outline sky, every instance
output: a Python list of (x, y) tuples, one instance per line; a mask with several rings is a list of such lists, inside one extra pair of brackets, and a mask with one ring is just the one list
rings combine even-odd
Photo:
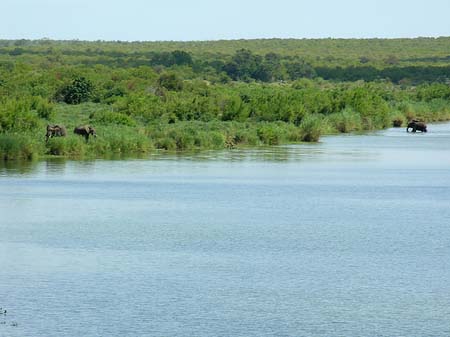
[(0, 0), (0, 39), (38, 39), (43, 38), (58, 39), (144, 41), (175, 40), (179, 41), (264, 38), (388, 38), (425, 36), (429, 37), (450, 36), (450, 0), (285, 0), (261, 0), (257, 1), (233, 0), (193, 0), (189, 1), (175, 0)]

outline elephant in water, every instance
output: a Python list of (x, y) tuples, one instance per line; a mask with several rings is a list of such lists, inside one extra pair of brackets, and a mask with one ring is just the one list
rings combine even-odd
[(47, 125), (46, 140), (47, 143), (48, 141), (48, 139), (54, 137), (65, 137), (67, 134), (66, 128), (62, 125)]
[(427, 132), (427, 125), (424, 123), (417, 120), (413, 120), (409, 122), (407, 126), (406, 131), (409, 132), (409, 129), (412, 129), (412, 132), (420, 131), (423, 132)]
[(94, 137), (96, 137), (96, 130), (92, 127), (88, 125), (84, 125), (86, 126), (79, 126), (75, 127), (74, 132), (76, 134), (84, 136), (86, 140), (86, 143), (89, 139), (90, 134), (91, 135)]

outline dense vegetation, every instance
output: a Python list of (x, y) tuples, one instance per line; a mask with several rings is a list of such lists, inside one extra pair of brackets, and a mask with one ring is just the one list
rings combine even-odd
[[(450, 38), (420, 38), (412, 39), (332, 40), (250, 40), (194, 42), (102, 42), (32, 40), (0, 40), (0, 157), (4, 159), (31, 158), (44, 155), (83, 156), (107, 156), (115, 154), (146, 153), (155, 149), (179, 150), (232, 148), (238, 146), (273, 145), (288, 142), (317, 141), (321, 134), (379, 129), (401, 124), (412, 118), (427, 120), (450, 120)], [(45, 144), (45, 128), (48, 123), (63, 124), (69, 129), (69, 136), (62, 138), (52, 138)], [(82, 123), (96, 126), (98, 137), (86, 143), (83, 138), (72, 134), (71, 130)]]

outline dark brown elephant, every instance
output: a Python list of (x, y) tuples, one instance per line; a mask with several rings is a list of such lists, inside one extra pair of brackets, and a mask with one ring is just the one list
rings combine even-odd
[(92, 127), (88, 125), (83, 125), (85, 126), (79, 126), (75, 127), (74, 132), (76, 134), (84, 136), (86, 140), (86, 143), (89, 139), (90, 134), (91, 135), (94, 137), (96, 137), (96, 130)]
[(423, 132), (427, 132), (427, 125), (424, 123), (417, 120), (413, 120), (409, 122), (407, 126), (406, 131), (409, 132), (409, 129), (412, 129), (412, 132), (420, 131)]
[(67, 134), (66, 128), (62, 125), (47, 125), (46, 140), (47, 143), (48, 141), (48, 139), (54, 137), (65, 137)]

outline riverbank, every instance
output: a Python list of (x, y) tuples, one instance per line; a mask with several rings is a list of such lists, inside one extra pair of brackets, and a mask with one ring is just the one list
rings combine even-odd
[[(90, 138), (87, 143), (83, 137), (71, 133), (70, 128), (67, 137), (54, 137), (45, 142), (45, 121), (39, 121), (38, 126), (31, 130), (14, 133), (7, 132), (0, 135), (0, 160), (30, 160), (46, 157), (64, 157), (73, 159), (94, 158), (105, 158), (125, 156), (143, 156), (158, 150), (174, 151), (213, 150), (266, 146), (306, 142), (316, 142), (324, 135), (354, 132), (361, 132), (381, 129), (393, 126), (405, 127), (407, 118), (418, 118), (427, 122), (444, 121), (450, 120), (450, 109), (443, 105), (439, 105), (438, 109), (422, 104), (418, 106), (409, 105), (410, 110), (402, 112), (396, 111), (388, 114), (382, 122), (378, 124), (373, 120), (361, 118), (361, 115), (350, 109), (344, 110), (340, 113), (328, 115), (308, 115), (298, 126), (294, 124), (280, 121), (274, 122), (250, 122), (216, 121), (205, 122), (197, 121), (185, 121), (169, 124), (155, 123), (145, 126), (116, 125), (109, 123), (96, 126), (97, 138)], [(93, 105), (85, 105), (86, 110), (93, 109)], [(70, 121), (66, 121), (65, 125), (69, 125)]]

